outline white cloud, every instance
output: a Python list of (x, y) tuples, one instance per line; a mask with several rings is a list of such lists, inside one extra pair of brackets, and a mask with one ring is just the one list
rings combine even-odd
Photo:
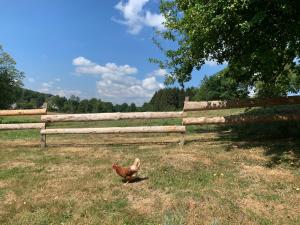
[(29, 77), (28, 80), (30, 83), (34, 83), (35, 81), (35, 79), (31, 77)]
[(82, 92), (78, 90), (73, 90), (63, 89), (60, 87), (43, 87), (37, 90), (40, 92), (54, 95), (59, 95), (61, 97), (65, 97), (69, 98), (72, 95), (79, 96), (79, 98), (82, 94)]
[(52, 81), (48, 81), (50, 82), (46, 82), (42, 83), (42, 87), (44, 88), (48, 88), (52, 87), (52, 86), (54, 82)]
[[(127, 65), (119, 66), (114, 63), (108, 63), (103, 66), (98, 65), (83, 57), (77, 57), (81, 60), (73, 60), (73, 65), (75, 65), (75, 72), (84, 75), (97, 74), (100, 78), (96, 83), (96, 89), (99, 96), (102, 100), (112, 102), (116, 104), (124, 103), (125, 102), (129, 103), (133, 102), (138, 105), (142, 105), (146, 101), (150, 100), (156, 90), (164, 87), (164, 85), (158, 81), (157, 82), (156, 76), (158, 77), (163, 75), (167, 72), (164, 70), (156, 70), (146, 76), (146, 78), (140, 79), (130, 75), (136, 74), (138, 72), (137, 68)], [(74, 64), (74, 61), (88, 62), (90, 63), (83, 63), (84, 67), (81, 63)]]
[(151, 73), (148, 74), (148, 77), (154, 76), (159, 77), (164, 77), (168, 75), (168, 72), (164, 69), (158, 69), (156, 70), (155, 70)]
[(81, 91), (77, 90), (69, 90), (57, 88), (59, 89), (52, 91), (52, 94), (55, 95), (59, 95), (61, 97), (65, 97), (69, 98), (71, 95), (78, 96), (80, 97), (82, 93)]
[(142, 105), (146, 101), (150, 100), (156, 90), (165, 87), (157, 81), (155, 77), (151, 77), (140, 80), (134, 77), (129, 76), (103, 76), (101, 80), (96, 83), (96, 87), (100, 98), (106, 101), (110, 101), (116, 104), (120, 104), (125, 102), (129, 103), (133, 102), (138, 105)]
[(119, 66), (114, 63), (107, 63), (103, 66), (93, 63), (89, 60), (83, 57), (78, 57), (74, 59), (73, 60), (73, 65), (76, 66), (75, 71), (78, 74), (83, 74), (102, 75), (106, 75), (104, 74), (111, 75), (121, 75), (134, 74), (138, 72), (137, 68), (129, 66), (130, 65), (123, 65)]
[(144, 7), (149, 0), (128, 0), (127, 3), (122, 1), (119, 2), (115, 7), (115, 8), (121, 12), (124, 19), (125, 20), (117, 21), (128, 26), (128, 29), (129, 33), (134, 34), (138, 34), (142, 29), (145, 26), (153, 27), (159, 30), (163, 30), (164, 29), (164, 25), (165, 19), (162, 14), (152, 13), (148, 10), (145, 10)]
[(143, 89), (144, 87), (147, 90), (155, 90), (160, 89), (164, 87), (164, 85), (158, 82), (157, 83), (156, 77), (149, 77), (145, 79), (142, 82)]
[(56, 78), (47, 82), (43, 82), (41, 85), (43, 89), (44, 90), (48, 90), (48, 89), (53, 87), (54, 84), (59, 82), (62, 80), (60, 78)]
[(74, 59), (73, 60), (73, 65), (76, 66), (92, 66), (93, 64), (90, 60), (86, 59), (83, 57), (78, 57)]
[(47, 82), (44, 82), (41, 84), (41, 88), (38, 89), (39, 92), (55, 95), (58, 95), (62, 97), (66, 97), (68, 98), (72, 95), (79, 96), (79, 98), (82, 94), (82, 92), (78, 90), (72, 90), (64, 89), (58, 86), (57, 87), (57, 83), (61, 81), (61, 79), (60, 78), (56, 78)]

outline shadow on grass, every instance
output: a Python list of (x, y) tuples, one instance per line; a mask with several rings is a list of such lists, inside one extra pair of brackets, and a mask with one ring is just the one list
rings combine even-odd
[[(250, 124), (227, 125), (200, 127), (193, 131), (197, 133), (203, 133), (206, 129), (209, 133), (212, 131), (218, 133), (216, 141), (229, 142), (227, 149), (229, 151), (237, 147), (245, 150), (257, 147), (262, 147), (265, 151), (265, 155), (270, 157), (270, 160), (266, 166), (270, 167), (281, 164), (288, 164), (289, 166), (300, 167), (300, 121), (283, 121), (281, 122), (261, 122)], [(300, 105), (295, 105), (293, 106), (285, 106), (265, 108), (256, 108), (247, 110), (243, 115), (247, 116), (249, 115), (260, 116), (270, 116), (286, 114), (300, 114)]]
[[(136, 177), (134, 178), (130, 181), (128, 183), (137, 183), (141, 182), (145, 180), (148, 180), (150, 178), (146, 177)], [(128, 182), (124, 179), (122, 181), (123, 183), (127, 183)]]

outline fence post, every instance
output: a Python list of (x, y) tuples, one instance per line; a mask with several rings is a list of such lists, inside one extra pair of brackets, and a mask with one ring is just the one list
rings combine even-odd
[[(185, 132), (181, 133), (180, 141), (179, 144), (181, 148), (184, 146), (185, 142)], [(183, 118), (186, 116), (184, 111), (184, 107), (183, 106), (183, 110), (182, 125), (183, 123)], [(189, 100), (189, 96), (187, 96), (186, 95), (185, 100), (184, 102), (188, 102)]]
[[(46, 134), (41, 134), (41, 148), (45, 148), (47, 146), (46, 143)], [(42, 106), (43, 109), (46, 109), (46, 113), (47, 115), (48, 107), (48, 103), (46, 102), (44, 102)], [(45, 123), (45, 128), (43, 129), (46, 129), (47, 123)]]
[(181, 133), (180, 142), (179, 143), (180, 147), (183, 147), (185, 142), (185, 133), (183, 133), (185, 132)]
[(46, 134), (41, 134), (41, 148), (45, 148), (46, 146)]

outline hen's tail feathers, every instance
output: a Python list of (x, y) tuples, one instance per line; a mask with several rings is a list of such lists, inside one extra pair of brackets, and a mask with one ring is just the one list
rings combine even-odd
[(140, 167), (140, 159), (136, 158), (132, 166), (130, 166), (130, 169), (133, 171), (138, 171)]

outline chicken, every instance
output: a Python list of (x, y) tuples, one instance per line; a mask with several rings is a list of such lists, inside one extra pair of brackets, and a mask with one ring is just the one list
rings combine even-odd
[(124, 178), (127, 182), (127, 183), (131, 181), (134, 177), (138, 171), (140, 167), (140, 161), (137, 157), (134, 162), (131, 166), (127, 167), (122, 167), (116, 164), (113, 164), (112, 168), (115, 170), (118, 175)]

